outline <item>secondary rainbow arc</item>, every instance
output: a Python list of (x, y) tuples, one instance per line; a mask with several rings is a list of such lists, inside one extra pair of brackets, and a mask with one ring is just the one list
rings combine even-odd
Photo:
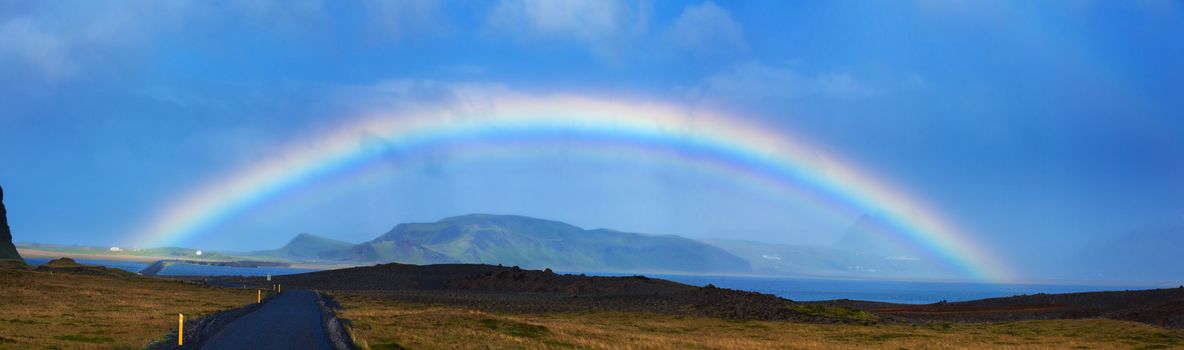
[(168, 244), (197, 234), (277, 194), (313, 182), (322, 177), (365, 162), (391, 149), (414, 154), (445, 145), (485, 144), (524, 142), (536, 139), (578, 138), (594, 146), (598, 144), (650, 150), (667, 149), (665, 156), (741, 174), (747, 178), (791, 188), (804, 187), (831, 200), (865, 212), (875, 212), (906, 239), (956, 265), (975, 277), (996, 282), (1010, 278), (1006, 268), (967, 233), (942, 218), (937, 212), (856, 167), (803, 142), (802, 138), (739, 119), (660, 103), (564, 95), (539, 96), (499, 93), (449, 104), (379, 113), (353, 119), (310, 143), (291, 146), (274, 159), (230, 173), (196, 189), (167, 206), (137, 233), (139, 246)]

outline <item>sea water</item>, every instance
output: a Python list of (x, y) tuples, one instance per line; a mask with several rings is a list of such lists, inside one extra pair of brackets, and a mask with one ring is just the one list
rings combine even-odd
[(255, 276), (294, 274), (319, 271), (314, 269), (283, 267), (237, 267), (175, 263), (169, 264), (158, 274), (166, 276)]
[[(313, 269), (282, 267), (237, 267), (173, 263), (168, 265), (158, 274), (166, 276), (256, 276), (293, 274), (318, 271)], [(132, 272), (139, 272), (150, 264), (143, 262), (96, 259), (81, 259), (73, 259), (78, 263), (88, 265), (96, 265), (120, 269)], [(52, 258), (25, 258), (26, 263), (34, 266), (46, 264)]]
[[(72, 258), (76, 263), (87, 265), (95, 265), (102, 266), (124, 270), (135, 273), (143, 269), (149, 265), (149, 263), (133, 261), (111, 260), (77, 258)], [(43, 265), (57, 258), (50, 258), (34, 257), (32, 258), (24, 258), (26, 264), (37, 266)]]
[[(1147, 287), (1062, 284), (1007, 284), (956, 282), (932, 282), (811, 278), (779, 277), (680, 275), (648, 274), (649, 277), (659, 278), (696, 286), (711, 284), (717, 287), (766, 293), (797, 301), (812, 301), (846, 299), (911, 304), (925, 304), (946, 301), (950, 302), (1041, 293), (1065, 293), (1153, 288)], [(630, 274), (596, 274), (604, 276), (624, 276)]]

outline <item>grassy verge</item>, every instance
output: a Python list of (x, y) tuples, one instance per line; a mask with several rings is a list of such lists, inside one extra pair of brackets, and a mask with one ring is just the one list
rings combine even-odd
[(814, 324), (756, 321), (741, 321), (653, 314), (592, 312), (588, 313), (528, 314), (490, 313), (447, 306), (414, 304), (362, 296), (339, 295), (337, 300), (345, 307), (338, 315), (352, 321), (352, 334), (371, 349), (496, 348), (543, 349), (576, 348), (699, 349), (832, 349), (836, 348), (891, 349), (1159, 349), (1184, 348), (1184, 332), (1164, 329), (1139, 323), (1098, 319), (1037, 321), (984, 324), (876, 325)]
[(136, 277), (41, 272), (6, 268), (0, 268), (0, 349), (139, 349), (152, 340), (174, 330), (177, 324), (177, 313), (185, 313), (187, 317), (194, 317), (247, 304), (255, 300), (255, 290), (239, 290), (218, 288), (206, 288), (177, 282)]

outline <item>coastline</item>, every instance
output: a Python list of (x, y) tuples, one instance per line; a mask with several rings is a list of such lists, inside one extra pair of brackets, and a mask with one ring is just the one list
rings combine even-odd
[[(23, 257), (57, 258), (66, 257), (76, 259), (95, 259), (142, 262), (149, 263), (155, 262), (161, 260), (174, 260), (182, 257), (170, 256), (143, 256), (120, 254), (94, 254), (80, 253), (64, 252), (48, 250), (30, 249), (18, 247), (19, 252)], [(195, 258), (183, 257), (183, 259), (195, 261), (214, 262), (220, 262), (225, 260), (219, 260)]]
[[(252, 260), (248, 257), (240, 257), (243, 259), (225, 260), (207, 259), (187, 257), (167, 256), (145, 256), (122, 254), (93, 254), (55, 251), (51, 250), (31, 249), (18, 247), (19, 252), (23, 257), (40, 258), (59, 258), (66, 257), (74, 259), (85, 259), (108, 260), (152, 263), (163, 260), (182, 260), (198, 262), (223, 262), (243, 260), (246, 261)], [(329, 270), (363, 266), (354, 264), (324, 264), (300, 262), (289, 262), (289, 268), (321, 270)]]

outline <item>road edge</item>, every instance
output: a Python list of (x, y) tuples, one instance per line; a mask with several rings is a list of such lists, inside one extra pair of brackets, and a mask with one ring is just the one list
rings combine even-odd
[(240, 307), (206, 315), (199, 318), (186, 320), (184, 336), (185, 342), (183, 346), (178, 346), (176, 329), (172, 330), (162, 338), (155, 340), (144, 347), (144, 350), (168, 350), (191, 349), (200, 349), (207, 340), (211, 338), (231, 323), (241, 317), (251, 313), (273, 299), (274, 295), (266, 297), (259, 303), (253, 303)]
[(343, 308), (335, 300), (332, 295), (319, 291), (315, 291), (317, 298), (317, 302), (321, 312), (322, 323), (332, 346), (336, 350), (359, 350), (360, 348), (356, 343), (349, 329), (349, 320), (338, 318), (335, 311)]

